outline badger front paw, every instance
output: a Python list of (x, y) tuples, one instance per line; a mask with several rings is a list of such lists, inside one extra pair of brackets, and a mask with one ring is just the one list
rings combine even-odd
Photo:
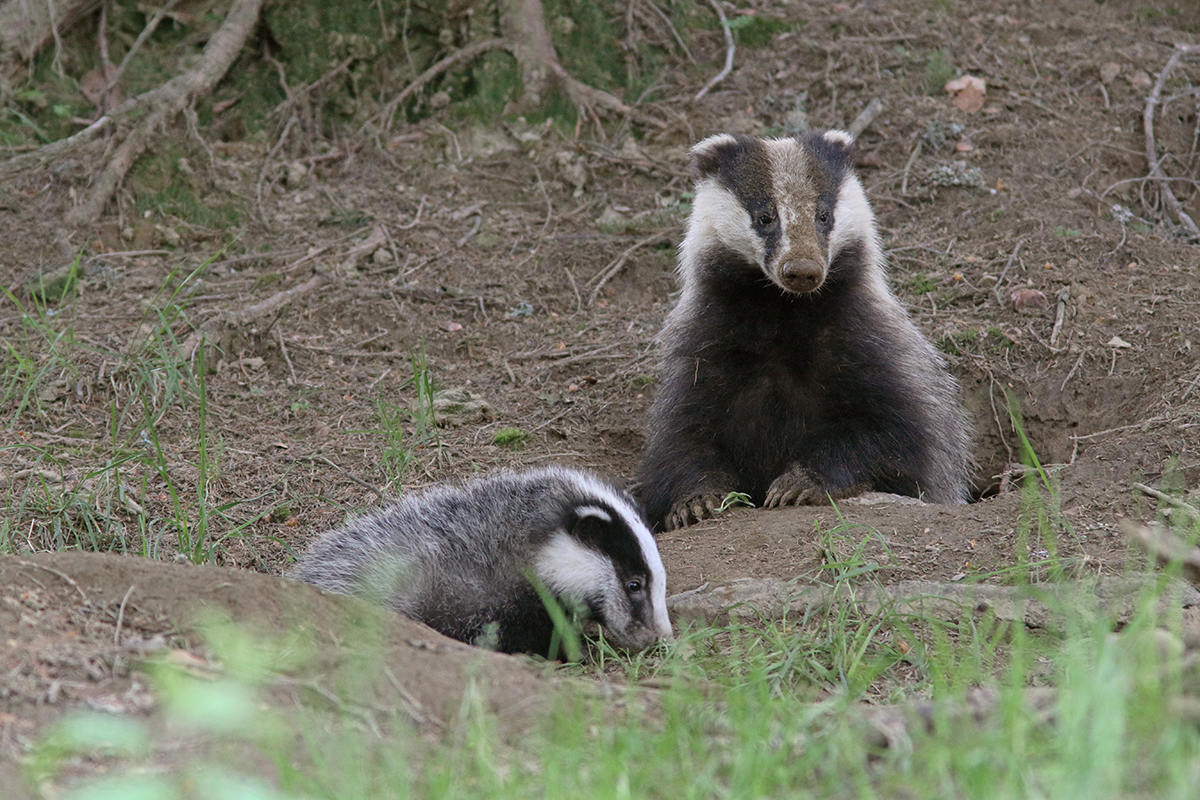
[(666, 530), (673, 530), (686, 527), (692, 523), (716, 516), (723, 508), (723, 495), (716, 493), (708, 493), (701, 495), (697, 495), (675, 503), (665, 518), (664, 523)]
[(866, 483), (858, 483), (839, 488), (829, 486), (817, 473), (800, 466), (794, 466), (772, 482), (765, 499), (764, 507), (770, 508), (791, 505), (829, 505), (832, 501), (856, 495), (871, 488)]
[(827, 505), (830, 501), (825, 485), (814, 473), (802, 467), (795, 466), (774, 480), (768, 490), (763, 507), (771, 508), (788, 505)]

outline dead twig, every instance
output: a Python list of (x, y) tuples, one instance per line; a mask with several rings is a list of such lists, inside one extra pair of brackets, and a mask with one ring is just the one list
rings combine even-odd
[(1141, 483), (1133, 483), (1134, 487), (1144, 494), (1166, 503), (1174, 508), (1178, 509), (1187, 513), (1193, 520), (1200, 521), (1200, 511), (1193, 506), (1187, 503), (1151, 487)]
[(1013, 263), (1017, 258), (1020, 250), (1026, 240), (1023, 238), (1017, 242), (993, 288), (994, 293), (997, 301), (1004, 305), (1004, 301), (1000, 292), (1000, 288), (1007, 274)]
[(76, 590), (82, 599), (85, 605), (91, 605), (91, 601), (76, 581), (66, 574), (57, 569), (44, 565), (22, 559), (16, 559), (16, 563), (26, 567), (40, 569), (50, 573), (58, 577), (67, 583)]
[(324, 456), (318, 455), (309, 455), (306, 460), (313, 461), (320, 461), (332, 467), (354, 482), (374, 493), (380, 501), (384, 501), (386, 497), (383, 491), (368, 482), (357, 477), (345, 469)]
[(270, 230), (270, 224), (262, 203), (262, 190), (269, 166), (277, 152), (282, 148), (293, 126), (299, 119), (294, 112), (288, 119), (276, 143), (268, 153), (261, 167), (256, 185), (256, 204), (260, 219), (266, 229)]
[(910, 154), (903, 171), (901, 186), (900, 188), (902, 196), (907, 196), (908, 192), (907, 188), (908, 184), (909, 175), (916, 160), (919, 156), (923, 147), (923, 139), (918, 139)]
[(114, 645), (120, 645), (120, 638), (126, 606), (129, 599), (136, 587), (133, 583), (124, 595), (120, 605), (114, 631), (113, 640)]
[(456, 242), (456, 247), (461, 248), (479, 231), (482, 223), (482, 213), (478, 213), (474, 215), (474, 219), (472, 227)]
[(205, 341), (219, 340), (224, 331), (232, 327), (264, 317), (281, 310), (293, 300), (300, 296), (310, 293), (322, 285), (326, 279), (320, 274), (315, 274), (303, 283), (275, 294), (259, 303), (242, 309), (223, 312), (202, 325), (191, 333), (184, 342), (181, 349), (186, 359), (191, 360)]
[(510, 49), (508, 44), (502, 37), (474, 43), (455, 52), (428, 68), (411, 82), (378, 113), (366, 121), (358, 131), (361, 136), (367, 125), (378, 120), (384, 120), (384, 132), (390, 132), (394, 116), (401, 105), (427, 84), (441, 74), (462, 63), (471, 61), (488, 52), (499, 49)]
[(1177, 44), (1175, 51), (1162, 70), (1146, 102), (1143, 115), (1143, 124), (1145, 135), (1145, 150), (1150, 178), (1163, 179), (1159, 186), (1159, 193), (1169, 212), (1179, 224), (1186, 228), (1194, 238), (1200, 239), (1200, 228), (1183, 209), (1179, 201), (1175, 196), (1161, 167), (1168, 154), (1158, 157), (1154, 133), (1154, 111), (1158, 104), (1162, 90), (1171, 71), (1183, 56), (1200, 52), (1200, 45), (1187, 45)]
[(1068, 382), (1078, 369), (1086, 353), (1082, 351), (1074, 364), (1065, 377), (1060, 387), (1060, 392), (1064, 391)]
[(421, 214), (423, 209), (426, 205), (427, 200), (427, 196), (421, 196), (419, 203), (418, 208), (413, 218), (410, 222), (395, 226), (400, 230), (409, 230), (416, 226), (420, 220)]
[(1162, 567), (1179, 563), (1182, 578), (1195, 586), (1200, 586), (1200, 549), (1193, 547), (1158, 525), (1148, 526), (1140, 525), (1127, 521), (1122, 521), (1120, 527), (1127, 537), (1153, 557)]
[(288, 90), (286, 99), (268, 114), (268, 117), (276, 116), (289, 109), (298, 99), (320, 87), (338, 75), (346, 72), (352, 63), (357, 60), (357, 56), (349, 56), (333, 68), (311, 83), (301, 87), (293, 92)]
[(1049, 342), (1051, 349), (1055, 348), (1060, 334), (1065, 317), (1066, 307), (1070, 294), (1070, 287), (1065, 287), (1058, 293), (1055, 321), (1052, 330)]
[(692, 98), (696, 101), (701, 99), (718, 83), (725, 79), (732, 71), (736, 47), (730, 26), (723, 10), (720, 5), (718, 0), (708, 0), (719, 18), (726, 42), (726, 57), (723, 69), (715, 76)]
[(645, 0), (645, 4), (649, 6), (658, 16), (662, 22), (666, 25), (673, 37), (689, 61), (693, 64), (697, 63), (693, 55), (682, 39), (677, 30), (669, 18), (657, 5), (653, 0)]
[(108, 92), (113, 88), (120, 79), (134, 56), (145, 42), (154, 32), (162, 21), (179, 0), (168, 0), (147, 23), (126, 54), (121, 63), (106, 83), (101, 92), (102, 96), (107, 96)]
[(658, 244), (671, 241), (665, 234), (656, 233), (639, 240), (627, 248), (594, 277), (588, 281), (586, 285), (596, 282), (595, 286), (590, 293), (587, 301), (589, 306), (593, 304), (599, 293), (607, 282), (618, 273), (633, 253), (641, 247)]
[(881, 98), (875, 97), (868, 104), (864, 109), (848, 127), (847, 132), (856, 140), (882, 110), (884, 106)]

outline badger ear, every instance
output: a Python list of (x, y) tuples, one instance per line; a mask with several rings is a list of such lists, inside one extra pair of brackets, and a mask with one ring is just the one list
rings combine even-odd
[(823, 136), (828, 143), (835, 144), (840, 144), (847, 148), (853, 148), (855, 144), (855, 138), (849, 133), (839, 129), (831, 129), (824, 132)]
[(733, 135), (723, 133), (710, 136), (693, 146), (690, 151), (693, 161), (693, 166), (699, 178), (707, 177), (718, 172), (722, 162), (727, 156), (729, 150), (738, 146), (737, 140)]
[(849, 166), (853, 166), (856, 160), (857, 150), (854, 137), (846, 131), (835, 129), (830, 129), (821, 134), (821, 138), (824, 144), (838, 154)]

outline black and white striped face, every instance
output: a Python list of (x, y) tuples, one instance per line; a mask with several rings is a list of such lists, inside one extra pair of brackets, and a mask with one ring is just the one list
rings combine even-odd
[(651, 531), (631, 496), (589, 476), (580, 476), (587, 499), (570, 508), (562, 528), (551, 535), (536, 557), (535, 570), (538, 576), (556, 596), (576, 599), (585, 605), (591, 618), (600, 623), (608, 640), (629, 650), (640, 650), (661, 640), (671, 640), (672, 633), (665, 602), (665, 572)]
[(751, 266), (757, 266), (771, 282), (787, 293), (810, 293), (822, 287), (834, 256), (846, 245), (864, 240), (877, 251), (874, 218), (861, 186), (853, 171), (854, 150), (852, 137), (841, 131), (834, 130), (772, 140), (722, 134), (709, 137), (691, 148), (697, 174), (696, 195), (682, 252), (681, 265), (700, 263), (701, 251), (718, 243)]

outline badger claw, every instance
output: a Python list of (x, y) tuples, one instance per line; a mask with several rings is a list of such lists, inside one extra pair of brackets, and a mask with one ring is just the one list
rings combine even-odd
[(764, 503), (764, 507), (773, 508), (788, 505), (824, 505), (829, 503), (829, 497), (823, 485), (808, 470), (798, 467), (794, 467), (775, 480), (769, 488)]
[(829, 505), (833, 501), (858, 495), (872, 487), (867, 482), (859, 482), (838, 489), (829, 487), (816, 473), (802, 467), (794, 466), (776, 479), (769, 488), (763, 506), (769, 508), (791, 505)]
[(714, 517), (719, 513), (721, 505), (721, 495), (710, 493), (685, 499), (673, 505), (666, 517), (664, 523), (667, 530), (673, 530), (687, 527), (694, 522), (698, 522), (704, 519)]

